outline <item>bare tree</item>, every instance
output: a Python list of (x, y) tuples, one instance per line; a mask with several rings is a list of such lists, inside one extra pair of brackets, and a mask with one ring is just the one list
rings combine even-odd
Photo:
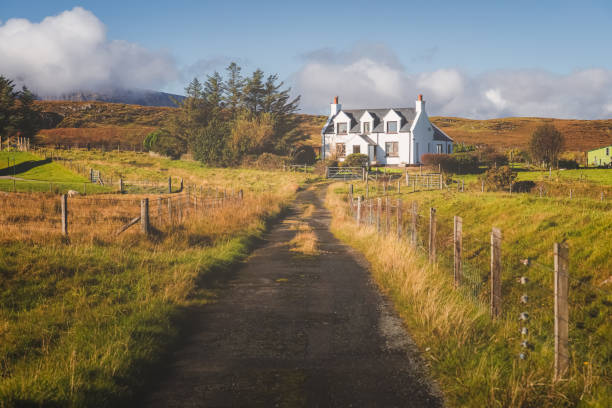
[(534, 161), (547, 164), (545, 165), (553, 165), (558, 162), (558, 158), (564, 146), (564, 136), (558, 131), (554, 125), (550, 124), (545, 124), (538, 127), (532, 134), (529, 146), (530, 152)]

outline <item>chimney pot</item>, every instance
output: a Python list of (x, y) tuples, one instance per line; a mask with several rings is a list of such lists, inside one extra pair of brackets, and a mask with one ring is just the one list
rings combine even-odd
[(338, 96), (335, 96), (334, 99), (334, 104), (338, 104), (338, 98), (339, 100)]
[(423, 100), (423, 95), (421, 94), (418, 95), (418, 100), (421, 101)]

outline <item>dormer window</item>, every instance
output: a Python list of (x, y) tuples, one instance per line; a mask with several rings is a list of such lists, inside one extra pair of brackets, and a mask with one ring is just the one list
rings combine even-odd
[(345, 122), (340, 122), (338, 123), (337, 124), (337, 134), (346, 135), (347, 133), (347, 123)]
[(363, 134), (369, 134), (370, 132), (370, 122), (363, 122)]
[(387, 133), (397, 133), (398, 131), (397, 121), (388, 121), (387, 124)]

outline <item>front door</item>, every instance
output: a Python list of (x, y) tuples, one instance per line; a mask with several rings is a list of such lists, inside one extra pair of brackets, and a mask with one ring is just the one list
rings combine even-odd
[(376, 164), (376, 146), (374, 145), (368, 145), (368, 156), (370, 164)]

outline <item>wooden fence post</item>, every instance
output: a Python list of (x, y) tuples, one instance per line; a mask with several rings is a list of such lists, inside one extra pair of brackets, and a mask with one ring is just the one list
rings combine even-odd
[(454, 278), (455, 288), (458, 288), (461, 282), (462, 276), (462, 217), (454, 216), (454, 274)]
[(357, 205), (357, 225), (360, 226), (361, 222), (361, 211), (362, 203), (361, 196), (358, 196)]
[(171, 194), (172, 192), (172, 181), (171, 177), (168, 177), (168, 193)]
[(501, 313), (502, 300), (501, 295), (501, 241), (502, 237), (501, 232), (498, 228), (492, 228), (491, 237), (491, 262), (490, 266), (491, 270), (491, 317), (498, 317)]
[[(397, 202), (397, 213), (396, 211), (397, 217), (397, 238), (399, 239), (401, 238), (402, 212), (402, 203), (401, 199), (398, 199)], [(399, 185), (399, 180), (398, 182), (398, 187)]]
[(398, 180), (397, 183), (397, 192), (399, 195), (401, 191), (400, 188), (400, 180)]
[(61, 227), (62, 235), (67, 236), (68, 234), (68, 211), (67, 198), (67, 194), (62, 194), (61, 197)]
[(435, 241), (436, 231), (436, 208), (430, 208), (429, 236), (429, 260), (431, 264), (435, 263), (436, 259), (436, 245)]
[(121, 177), (119, 180), (119, 189), (120, 193), (123, 193), (123, 180)]
[(555, 351), (554, 372), (554, 381), (562, 379), (569, 367), (568, 326), (569, 328), (568, 291), (569, 290), (568, 277), (569, 251), (567, 245), (562, 243), (554, 243), (554, 292), (555, 296), (554, 305), (554, 312), (555, 316), (554, 327)]
[(481, 192), (484, 192), (484, 186), (485, 182), (484, 184), (484, 179), (482, 179), (481, 182)]
[(367, 177), (366, 174), (366, 168), (364, 167), (362, 167), (362, 181), (366, 181)]
[(383, 199), (379, 198), (377, 200), (377, 217), (376, 224), (377, 232), (380, 233), (381, 231), (381, 214), (382, 200)]
[(148, 235), (150, 231), (149, 216), (149, 198), (145, 198), (141, 200), (141, 215), (140, 219), (141, 223), (141, 231), (146, 235)]

